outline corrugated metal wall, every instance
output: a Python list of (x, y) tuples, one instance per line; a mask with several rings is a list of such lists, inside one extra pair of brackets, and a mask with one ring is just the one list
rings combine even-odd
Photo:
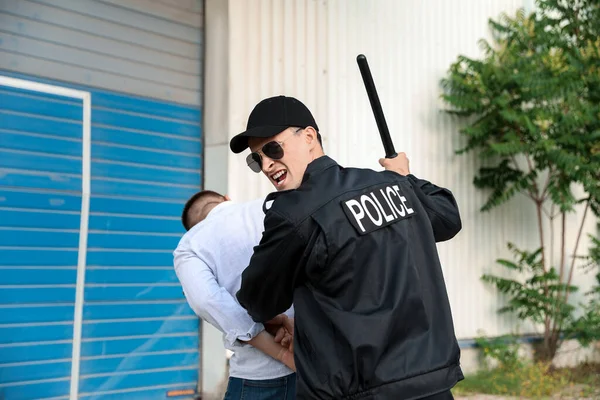
[(0, 68), (65, 81), (194, 105), (200, 105), (202, 38), (202, 2), (197, 0), (168, 1), (164, 0), (4, 0), (0, 2)]
[[(445, 106), (440, 100), (439, 81), (459, 54), (479, 56), (478, 39), (488, 36), (488, 17), (497, 18), (501, 12), (513, 13), (521, 6), (531, 6), (530, 1), (516, 0), (481, 1), (477, 0), (448, 1), (444, 0), (415, 1), (405, 0), (305, 0), (285, 1), (255, 0), (229, 0), (229, 77), (226, 88), (229, 100), (229, 118), (223, 122), (230, 136), (244, 129), (247, 117), (253, 106), (264, 97), (283, 93), (301, 98), (313, 112), (323, 134), (326, 152), (343, 165), (380, 169), (378, 160), (384, 153), (362, 80), (355, 59), (360, 52), (367, 56), (397, 151), (404, 151), (410, 156), (412, 173), (453, 190), (458, 200), (464, 223), (463, 231), (454, 241), (439, 245), (456, 324), (457, 335), (461, 338), (475, 337), (479, 328), (492, 335), (507, 332), (515, 327), (514, 320), (496, 315), (501, 299), (494, 290), (480, 282), (480, 274), (493, 268), (495, 257), (508, 256), (505, 245), (510, 239), (532, 250), (539, 243), (533, 210), (527, 199), (517, 198), (509, 204), (489, 214), (479, 213), (487, 195), (472, 186), (473, 172), (477, 165), (475, 157), (453, 155), (461, 142), (457, 124), (442, 112)], [(244, 163), (245, 155), (229, 155), (228, 166), (229, 193), (236, 199), (250, 199), (274, 190), (262, 175), (253, 175)], [(520, 332), (530, 332), (533, 328), (522, 326)]]
[[(199, 371), (199, 321), (187, 304), (172, 266), (172, 252), (183, 232), (179, 219), (184, 202), (202, 186), (201, 92), (202, 1), (98, 0), (30, 1), (10, 0), (0, 2), (0, 74), (32, 82), (32, 91), (0, 86), (0, 397), (17, 398), (101, 398), (121, 398), (125, 395), (163, 399), (169, 389), (196, 389)], [(91, 161), (82, 169), (82, 102), (34, 90), (37, 82), (88, 92), (91, 99)], [(83, 249), (85, 278), (76, 269)], [(82, 236), (88, 241), (79, 247)]]

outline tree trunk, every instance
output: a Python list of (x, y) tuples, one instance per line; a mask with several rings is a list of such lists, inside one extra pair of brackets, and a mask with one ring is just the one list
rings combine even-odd
[(534, 343), (532, 346), (534, 351), (534, 361), (544, 363), (550, 364), (553, 360), (560, 346), (560, 339), (559, 335), (552, 335), (552, 332), (547, 332), (543, 341)]

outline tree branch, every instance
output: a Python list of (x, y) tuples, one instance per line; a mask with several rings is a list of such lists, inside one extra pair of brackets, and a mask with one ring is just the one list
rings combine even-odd
[(560, 213), (554, 214), (554, 203), (551, 203), (551, 207), (549, 211), (544, 207), (542, 208), (544, 213), (548, 218), (551, 221)]
[(513, 155), (511, 155), (511, 160), (515, 166), (516, 169), (519, 170), (521, 169), (518, 163), (517, 162), (516, 157)]
[[(529, 169), (529, 173), (531, 173), (533, 170), (533, 164), (530, 157), (528, 153), (525, 153), (525, 155)], [(537, 183), (534, 183), (536, 186), (537, 188)]]
[[(579, 245), (583, 230), (587, 214), (590, 204), (591, 199), (588, 199), (585, 207), (584, 212), (576, 240), (571, 264), (569, 273), (569, 277), (567, 283), (567, 287), (570, 286), (572, 279), (576, 258), (577, 250)], [(567, 289), (565, 296), (565, 304), (568, 300), (569, 292)]]
[(549, 217), (550, 221), (550, 265), (554, 265), (554, 221), (553, 223), (554, 215), (553, 216), (554, 212), (555, 205), (553, 202), (551, 205), (550, 212), (551, 216)]
[[(536, 180), (534, 178), (532, 182), (533, 186), (534, 191), (535, 189), (535, 194), (536, 202), (538, 202), (542, 204), (544, 200), (543, 193), (541, 195), (540, 193), (538, 185)], [(529, 170), (528, 175), (532, 173), (534, 169), (533, 164), (529, 155), (529, 154), (525, 153), (525, 155), (527, 162)]]
[[(536, 199), (536, 208), (538, 223), (538, 230), (540, 242), (541, 252), (541, 261), (544, 273), (547, 269), (545, 255), (545, 244), (543, 226), (542, 205), (540, 201)], [(547, 283), (545, 291), (546, 295), (548, 294)]]
[(565, 262), (566, 240), (566, 214), (563, 210), (561, 221), (561, 249), (560, 264), (559, 283), (562, 283), (563, 281)]
[[(568, 280), (566, 284), (564, 300), (564, 304), (568, 304), (569, 293), (570, 295), (569, 288), (572, 280), (575, 264), (577, 251), (580, 240), (582, 235), (583, 229), (587, 214), (590, 204), (590, 200), (588, 199), (581, 222), (576, 240), (575, 245), (573, 252), (572, 262), (571, 262)], [(558, 314), (554, 321), (553, 334), (553, 340), (558, 342), (558, 336), (562, 330), (564, 320), (560, 318), (560, 314)], [(560, 307), (560, 293), (557, 302), (557, 307)], [(561, 270), (561, 278), (562, 276), (562, 268)]]
[(541, 194), (542, 200), (545, 200), (548, 193), (549, 188), (550, 184), (550, 180), (553, 173), (553, 171), (552, 167), (550, 167), (548, 173), (546, 181), (544, 184), (542, 191), (542, 196)]

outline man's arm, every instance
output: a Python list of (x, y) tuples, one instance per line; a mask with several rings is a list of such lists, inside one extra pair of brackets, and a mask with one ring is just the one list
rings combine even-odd
[(248, 342), (250, 344), (264, 353), (281, 362), (294, 371), (296, 371), (293, 352), (293, 348), (287, 344), (276, 342), (275, 338), (271, 334), (266, 331), (262, 331), (256, 336)]
[(305, 239), (296, 227), (284, 217), (273, 210), (266, 213), (264, 233), (259, 245), (254, 248), (254, 253), (247, 268), (243, 271), (241, 287), (236, 295), (239, 302), (248, 312), (254, 321), (265, 322), (270, 320), (291, 307), (293, 300), (293, 293), (298, 280), (301, 257), (305, 247)]
[(189, 305), (199, 317), (205, 320), (225, 334), (225, 340), (231, 346), (235, 345), (236, 340), (246, 342), (262, 351), (266, 354), (282, 362), (294, 370), (293, 358), (286, 354), (287, 349), (280, 344), (275, 342), (274, 337), (264, 330), (264, 326), (253, 321), (244, 308), (239, 305), (228, 291), (219, 285), (211, 269), (190, 249), (179, 247), (174, 253), (174, 264), (176, 273), (184, 291)]
[(452, 238), (462, 230), (462, 224), (457, 203), (452, 193), (447, 189), (439, 187), (425, 180), (419, 179), (411, 174), (407, 176), (412, 184), (416, 194), (426, 211), (430, 220), (436, 242), (446, 241)]
[(407, 177), (412, 184), (416, 194), (425, 209), (430, 220), (436, 242), (446, 241), (452, 238), (462, 229), (462, 225), (458, 206), (453, 195), (449, 190), (437, 186), (425, 180), (419, 179), (410, 173), (409, 161), (405, 153), (399, 153), (397, 157), (390, 159), (385, 158), (378, 161), (386, 170), (394, 172)]

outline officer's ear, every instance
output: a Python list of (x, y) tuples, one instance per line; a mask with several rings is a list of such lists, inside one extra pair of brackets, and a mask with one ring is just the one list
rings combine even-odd
[(318, 134), (316, 130), (312, 127), (310, 126), (306, 128), (305, 127), (304, 133), (305, 131), (305, 139), (311, 150), (316, 147), (319, 143), (318, 142)]
[(225, 201), (231, 201), (231, 198), (226, 194), (222, 197), (224, 197)]

